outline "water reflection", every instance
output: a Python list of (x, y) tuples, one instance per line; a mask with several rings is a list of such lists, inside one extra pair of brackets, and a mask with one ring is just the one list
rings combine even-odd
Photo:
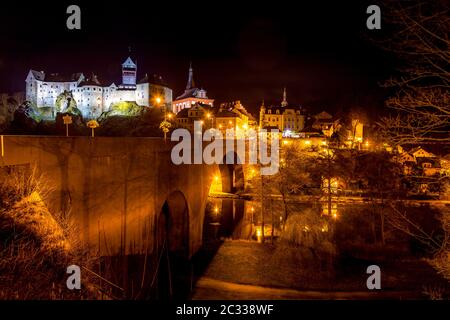
[(338, 204), (335, 202), (330, 204), (328, 203), (322, 203), (321, 206), (321, 211), (322, 215), (327, 216), (329, 216), (335, 219), (339, 218), (338, 217)]
[[(227, 238), (232, 239), (250, 240), (261, 241), (263, 235), (262, 226), (261, 208), (259, 203), (256, 201), (228, 198), (220, 198), (210, 197), (206, 208), (204, 230), (203, 238), (207, 241), (218, 240)], [(279, 237), (282, 218), (279, 214), (274, 215), (275, 210), (266, 209), (264, 220), (264, 238)]]

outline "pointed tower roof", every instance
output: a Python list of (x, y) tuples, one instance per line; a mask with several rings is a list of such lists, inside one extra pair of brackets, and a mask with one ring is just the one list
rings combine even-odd
[(195, 88), (194, 78), (193, 77), (193, 73), (192, 62), (190, 62), (189, 74), (187, 83), (186, 88), (186, 90), (189, 90)]
[(136, 65), (131, 58), (132, 57), (128, 57), (124, 62), (122, 65), (122, 67), (127, 68), (134, 68), (138, 67)]
[(283, 92), (283, 99), (281, 103), (282, 108), (283, 107), (286, 107), (288, 105), (287, 98), (286, 87), (284, 87)]

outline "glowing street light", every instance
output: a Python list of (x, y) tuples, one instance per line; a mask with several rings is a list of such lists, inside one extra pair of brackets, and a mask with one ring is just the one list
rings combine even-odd
[(70, 136), (69, 135), (69, 130), (68, 128), (71, 123), (72, 125), (72, 116), (71, 116), (68, 114), (66, 114), (66, 115), (61, 118), (63, 118), (63, 122), (66, 127), (66, 137)]
[(95, 120), (89, 120), (91, 121), (87, 122), (87, 126), (92, 129), (91, 133), (92, 131), (92, 137), (94, 137), (94, 130), (99, 127), (99, 125), (97, 121)]
[[(169, 132), (171, 125), (171, 123), (167, 121), (167, 111), (165, 105), (164, 107), (164, 119), (160, 124), (159, 128), (163, 131), (164, 135), (164, 139), (165, 143), (167, 139), (167, 133)], [(161, 97), (157, 96), (155, 98), (156, 105), (159, 107), (162, 101)]]

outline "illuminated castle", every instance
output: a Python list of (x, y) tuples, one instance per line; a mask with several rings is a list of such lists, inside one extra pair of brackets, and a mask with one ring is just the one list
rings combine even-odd
[(141, 106), (153, 106), (155, 97), (159, 97), (161, 105), (169, 109), (171, 108), (172, 100), (172, 90), (163, 82), (162, 78), (155, 75), (151, 77), (146, 74), (144, 78), (137, 82), (137, 65), (129, 56), (122, 65), (122, 83), (117, 86), (114, 82), (107, 86), (101, 84), (96, 75), (92, 74), (89, 78), (82, 73), (76, 73), (69, 76), (63, 76), (57, 73), (47, 74), (43, 71), (30, 70), (26, 79), (26, 100), (30, 101), (38, 108), (45, 108), (50, 111), (48, 118), (54, 118), (57, 111), (63, 111), (67, 103), (61, 106), (57, 106), (57, 99), (66, 92), (71, 92), (78, 108), (81, 112), (84, 118), (91, 119), (97, 118), (104, 112), (109, 110), (112, 104), (123, 101), (134, 102)]

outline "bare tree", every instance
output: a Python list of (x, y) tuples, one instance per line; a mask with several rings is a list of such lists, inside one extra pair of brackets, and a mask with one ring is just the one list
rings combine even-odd
[(392, 78), (385, 82), (383, 86), (395, 89), (396, 94), (387, 100), (387, 106), (398, 112), (396, 115), (383, 118), (379, 123), (385, 132), (388, 139), (397, 144), (432, 142), (449, 142), (450, 114), (450, 47), (449, 32), (450, 28), (449, 1), (444, 0), (426, 1), (400, 1), (386, 0), (383, 10), (383, 14), (389, 33), (389, 37), (377, 42), (381, 47), (394, 53), (402, 63), (399, 67), (400, 75)]

